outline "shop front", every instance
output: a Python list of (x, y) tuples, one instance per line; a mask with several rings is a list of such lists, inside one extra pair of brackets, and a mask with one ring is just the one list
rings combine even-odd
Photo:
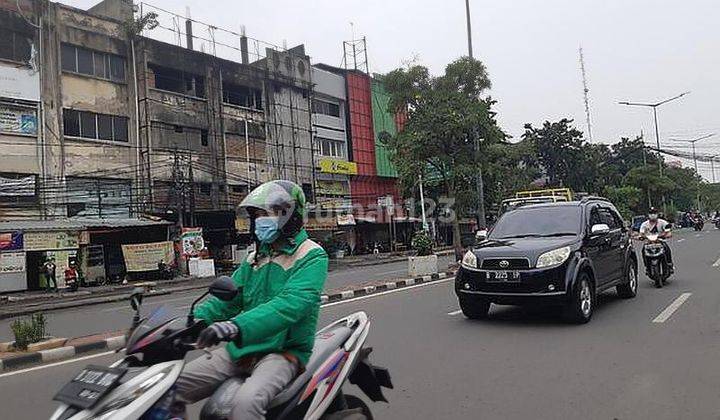
[(25, 260), (25, 253), (23, 249), (23, 236), (21, 231), (11, 231), (10, 232), (0, 233), (0, 292), (23, 290), (27, 287)]
[(60, 230), (23, 231), (23, 240), (25, 256), (26, 290), (40, 290), (46, 287), (47, 281), (42, 271), (43, 264), (50, 259), (54, 260), (56, 267), (56, 274), (57, 286), (61, 288), (65, 287), (64, 278), (62, 274), (69, 265), (72, 260), (77, 260), (80, 243), (80, 231), (72, 229), (64, 229)]

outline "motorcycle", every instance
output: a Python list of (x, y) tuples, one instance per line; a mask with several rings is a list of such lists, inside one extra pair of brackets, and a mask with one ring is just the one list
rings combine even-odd
[[(53, 397), (60, 403), (50, 420), (83, 420), (88, 419), (123, 420), (157, 418), (168, 418), (175, 395), (174, 385), (184, 366), (187, 353), (197, 348), (196, 341), (204, 323), (194, 320), (193, 311), (197, 303), (209, 294), (224, 301), (231, 301), (239, 292), (230, 277), (220, 277), (213, 282), (205, 293), (192, 303), (188, 317), (172, 317), (167, 307), (158, 308), (150, 316), (141, 319), (142, 290), (134, 290), (131, 296), (131, 305), (135, 311), (131, 331), (124, 351), (126, 356), (108, 367), (88, 365)], [(388, 370), (371, 364), (368, 358), (373, 349), (364, 346), (371, 325), (365, 312), (356, 312), (329, 325), (317, 332), (312, 355), (303, 372), (280, 393), (271, 403), (266, 416), (267, 420), (288, 420), (293, 419), (316, 420), (321, 418), (344, 419), (373, 419), (369, 407), (358, 397), (344, 393), (342, 387), (347, 382), (356, 385), (374, 402), (386, 401), (381, 388), (393, 388)], [(241, 382), (236, 379), (229, 379), (207, 400), (200, 414), (202, 420), (226, 419), (232, 407), (232, 396)], [(206, 350), (206, 358), (212, 354)]]
[(700, 217), (696, 217), (693, 222), (693, 226), (695, 231), (702, 231), (704, 227), (704, 220)]
[(649, 277), (653, 280), (657, 288), (661, 288), (671, 274), (665, 253), (664, 241), (660, 238), (658, 234), (647, 234), (645, 238), (645, 243), (643, 247), (643, 253)]

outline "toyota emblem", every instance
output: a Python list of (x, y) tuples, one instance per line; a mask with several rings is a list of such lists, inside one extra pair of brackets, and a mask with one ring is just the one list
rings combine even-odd
[(501, 260), (499, 263), (499, 266), (502, 268), (508, 268), (510, 264), (509, 261), (505, 260)]

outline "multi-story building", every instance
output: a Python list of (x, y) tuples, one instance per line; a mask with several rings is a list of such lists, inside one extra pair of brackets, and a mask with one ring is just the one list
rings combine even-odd
[(350, 176), (357, 174), (357, 165), (350, 160), (347, 131), (347, 98), (344, 78), (340, 75), (315, 66), (312, 69), (312, 78), (314, 85), (314, 95), (312, 101), (312, 111), (315, 159), (315, 165), (317, 170), (315, 187), (317, 204), (324, 210), (337, 210), (348, 209), (352, 206), (350, 186)]

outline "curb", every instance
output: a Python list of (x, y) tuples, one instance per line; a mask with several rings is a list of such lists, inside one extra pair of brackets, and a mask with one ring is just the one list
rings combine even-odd
[[(17, 369), (27, 365), (40, 365), (72, 358), (81, 354), (94, 352), (115, 350), (125, 347), (126, 336), (120, 335), (89, 342), (72, 346), (66, 346), (53, 349), (21, 354), (0, 359), (0, 373)], [(321, 304), (333, 303), (351, 299), (356, 297), (365, 296), (394, 289), (398, 289), (424, 283), (428, 283), (451, 278), (455, 275), (455, 271), (447, 271), (434, 274), (377, 284), (330, 294), (321, 295)], [(158, 292), (153, 295), (170, 294), (170, 291), (166, 290), (162, 293)], [(120, 296), (116, 300), (128, 299), (128, 296)], [(208, 286), (196, 286), (196, 288)]]
[(43, 364), (71, 358), (86, 353), (115, 350), (122, 348), (125, 344), (125, 336), (117, 336), (85, 343), (73, 346), (66, 346), (53, 349), (17, 355), (0, 359), (0, 372), (13, 370), (23, 366), (34, 364)]

